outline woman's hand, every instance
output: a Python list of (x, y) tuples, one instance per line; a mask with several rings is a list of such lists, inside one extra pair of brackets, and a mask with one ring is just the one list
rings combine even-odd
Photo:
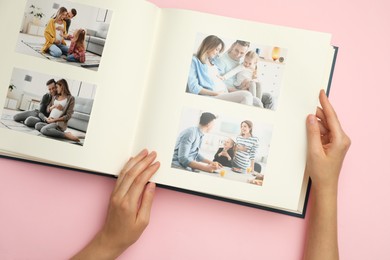
[(308, 150), (306, 168), (306, 172), (311, 177), (312, 183), (312, 193), (309, 224), (307, 229), (306, 244), (304, 255), (304, 259), (316, 260), (329, 259), (339, 259), (337, 235), (337, 202), (338, 180), (343, 161), (351, 143), (349, 137), (344, 133), (336, 114), (328, 100), (323, 89), (319, 97), (322, 108), (317, 109), (316, 115), (311, 115), (307, 116)]
[(342, 163), (351, 143), (350, 139), (344, 132), (333, 108), (329, 102), (323, 90), (320, 93), (320, 101), (322, 108), (317, 107), (316, 115), (309, 115), (307, 119), (308, 141), (308, 150), (306, 170), (312, 180), (313, 187), (316, 189), (324, 189), (337, 187), (339, 174), (342, 166)]
[(160, 162), (154, 162), (156, 155), (155, 151), (149, 154), (147, 150), (143, 150), (135, 157), (130, 159), (122, 170), (119, 176), (110, 200), (106, 221), (102, 229), (88, 245), (78, 254), (71, 259), (114, 259), (119, 256), (122, 252), (135, 242), (136, 242), (147, 226), (149, 221), (152, 203), (154, 195), (155, 187), (155, 183), (147, 183), (153, 174), (160, 168)]
[(236, 149), (242, 151), (246, 152), (248, 149), (245, 145), (239, 144), (237, 144), (236, 147)]
[(56, 121), (54, 118), (50, 117), (46, 119), (46, 122), (50, 124), (51, 123), (57, 122)]

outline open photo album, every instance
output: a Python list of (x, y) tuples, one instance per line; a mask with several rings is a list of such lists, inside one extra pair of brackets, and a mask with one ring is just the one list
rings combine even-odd
[(2, 40), (3, 58), (0, 64), (0, 156), (19, 159), (115, 177), (129, 157), (144, 148), (157, 151), (161, 169), (151, 180), (163, 187), (304, 218), (310, 184), (309, 177), (304, 174), (306, 159), (306, 115), (315, 112), (320, 89), (329, 90), (338, 49), (332, 46), (330, 34), (229, 18), (186, 10), (162, 9), (146, 1), (31, 0), (0, 2), (3, 14), (0, 18)]

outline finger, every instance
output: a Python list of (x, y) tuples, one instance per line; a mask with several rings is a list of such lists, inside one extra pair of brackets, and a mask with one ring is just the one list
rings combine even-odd
[(123, 179), (123, 180), (119, 186), (117, 191), (121, 197), (125, 196), (128, 192), (134, 181), (138, 176), (139, 175), (154, 161), (156, 157), (156, 153), (152, 152), (141, 160), (136, 163), (133, 167), (127, 170), (126, 174)]
[(329, 144), (330, 140), (328, 135), (323, 135), (322, 137), (321, 135), (321, 139), (322, 145), (324, 145)]
[(342, 131), (341, 126), (337, 117), (337, 115), (329, 101), (323, 89), (320, 92), (320, 101), (326, 120), (329, 130), (333, 133), (339, 135)]
[(308, 154), (313, 153), (318, 153), (322, 151), (323, 151), (322, 146), (320, 130), (318, 122), (316, 116), (309, 114), (306, 121), (307, 132), (308, 150)]
[(145, 228), (149, 222), (152, 204), (155, 192), (155, 187), (156, 187), (155, 183), (148, 183), (145, 188), (142, 198), (141, 203), (136, 220), (138, 224), (142, 224)]
[(131, 157), (130, 158), (122, 169), (118, 177), (118, 179), (113, 193), (115, 193), (119, 188), (125, 176), (129, 169), (131, 169), (134, 165), (145, 157), (148, 153), (149, 152), (145, 149), (144, 149), (138, 153), (135, 158)]
[(129, 163), (125, 165), (124, 170), (125, 172), (129, 171), (129, 169), (133, 168), (136, 164), (142, 160), (149, 154), (147, 149), (142, 149), (144, 150), (140, 151), (134, 159), (135, 160), (129, 160)]
[(160, 162), (155, 162), (142, 172), (135, 180), (133, 184), (128, 191), (126, 195), (126, 200), (128, 200), (130, 204), (131, 209), (135, 211), (138, 207), (138, 203), (145, 186), (150, 179), (153, 175), (158, 170), (160, 166)]
[(117, 178), (116, 186), (115, 187), (114, 191), (118, 188), (120, 184), (123, 180), (124, 176), (126, 175), (126, 171), (124, 169), (128, 163), (129, 164), (133, 159), (133, 157), (130, 157), (129, 159), (121, 171)]
[(322, 137), (322, 135), (327, 135), (329, 132), (329, 130), (325, 127), (323, 122), (321, 121), (317, 121), (320, 129), (320, 133)]
[(326, 128), (328, 128), (326, 120), (326, 117), (324, 113), (322, 108), (318, 107), (317, 106), (316, 114), (317, 118), (319, 118), (323, 123)]

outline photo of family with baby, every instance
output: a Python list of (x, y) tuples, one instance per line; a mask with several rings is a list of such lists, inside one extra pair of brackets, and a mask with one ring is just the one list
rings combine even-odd
[(263, 108), (271, 110), (276, 110), (286, 58), (287, 50), (276, 46), (255, 45), (247, 41), (237, 40), (222, 39), (214, 35), (210, 35), (206, 36), (199, 34), (196, 40), (194, 53), (192, 60), (186, 88), (186, 92), (198, 95), (207, 96), (222, 100)]
[(28, 0), (26, 6), (23, 20), (21, 25), (19, 37), (16, 48), (17, 52), (33, 56), (44, 58), (58, 62), (65, 63), (94, 70), (98, 69), (106, 40), (112, 12), (105, 9), (101, 9), (61, 0), (52, 1), (48, 0)]
[(49, 138), (83, 146), (92, 109), (96, 89), (96, 85), (83, 82), (48, 75), (22, 69), (15, 68), (9, 85), (0, 123), (0, 128), (4, 128), (29, 134)]
[(217, 116), (216, 114), (209, 112), (203, 112), (195, 109), (185, 108), (182, 113), (178, 136), (174, 148), (171, 167), (230, 180), (249, 183), (261, 186), (263, 183), (272, 134), (272, 126), (264, 124), (245, 118), (237, 119), (222, 115)]

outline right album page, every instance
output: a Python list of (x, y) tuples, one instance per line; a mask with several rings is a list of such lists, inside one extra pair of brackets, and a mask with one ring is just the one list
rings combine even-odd
[(137, 150), (145, 146), (158, 152), (162, 166), (153, 181), (166, 186), (255, 206), (262, 206), (298, 214), (302, 212), (309, 177), (304, 175), (306, 152), (306, 136), (305, 121), (307, 114), (315, 112), (319, 90), (327, 87), (334, 53), (329, 34), (250, 22), (187, 11), (163, 10), (161, 14), (158, 33), (143, 111), (142, 121), (137, 133)]

